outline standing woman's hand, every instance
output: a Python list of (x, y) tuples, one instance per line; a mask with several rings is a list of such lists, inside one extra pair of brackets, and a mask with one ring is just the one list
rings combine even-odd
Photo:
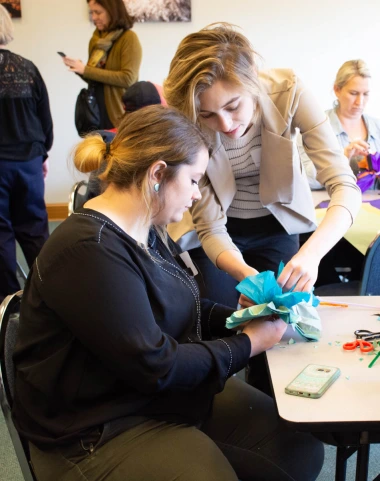
[(306, 253), (299, 251), (286, 265), (278, 279), (278, 284), (286, 291), (288, 291), (294, 287), (294, 291), (305, 292), (310, 292), (316, 281), (318, 274), (318, 269), (320, 261), (320, 258), (313, 254), (309, 251)]
[(85, 69), (85, 65), (81, 60), (73, 59), (69, 57), (64, 57), (63, 60), (64, 64), (69, 67), (69, 70), (80, 75), (83, 75)]

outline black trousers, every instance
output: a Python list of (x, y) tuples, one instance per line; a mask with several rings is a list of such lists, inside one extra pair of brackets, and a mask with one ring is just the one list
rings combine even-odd
[[(246, 263), (259, 271), (272, 270), (277, 275), (278, 268), (281, 261), (286, 264), (296, 253), (299, 248), (299, 235), (288, 235), (281, 225), (272, 215), (247, 220), (228, 217), (227, 231), (235, 244), (241, 252)], [(204, 250), (201, 247), (188, 251), (199, 272), (197, 279), (202, 297), (233, 307), (237, 306), (239, 295), (235, 288), (238, 282), (226, 273), (216, 268), (206, 255)]]
[(13, 293), (20, 289), (16, 274), (16, 240), (18, 241), (30, 268), (48, 236), (48, 221), (44, 198), (44, 182), (42, 170), (43, 156), (28, 161), (12, 161), (0, 160), (0, 286), (0, 302), (8, 295)]
[[(338, 242), (321, 260), (318, 271), (318, 277), (315, 284), (315, 287), (323, 286), (327, 284), (340, 283), (339, 274), (335, 269), (341, 267), (346, 267), (351, 268), (349, 272), (343, 274), (351, 281), (359, 281), (361, 278), (364, 265), (364, 255), (360, 252), (349, 242), (345, 238), (341, 238)], [(312, 233), (307, 233), (300, 236), (300, 243), (303, 244), (308, 240)], [(348, 292), (346, 295), (350, 295)]]
[(324, 461), (324, 444), (307, 433), (290, 432), (279, 422), (272, 399), (233, 376), (227, 381), (224, 391), (216, 396), (209, 418), (200, 428), (183, 424), (172, 424), (153, 420), (147, 421), (108, 440), (105, 432), (96, 431), (98, 442), (91, 434), (66, 447), (43, 450), (31, 445), (31, 459), (39, 481), (50, 481), (56, 479), (63, 481), (196, 481), (304, 481), (312, 481), (317, 478)]

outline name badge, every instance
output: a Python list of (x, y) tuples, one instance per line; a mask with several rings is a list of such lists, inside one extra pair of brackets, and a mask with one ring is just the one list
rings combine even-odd
[(193, 276), (196, 276), (198, 273), (198, 271), (195, 266), (188, 252), (186, 251), (179, 254), (182, 260), (186, 266), (191, 271)]

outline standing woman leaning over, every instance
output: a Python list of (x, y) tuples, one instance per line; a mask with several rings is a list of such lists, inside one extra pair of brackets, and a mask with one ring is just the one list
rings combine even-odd
[(100, 111), (101, 122), (100, 129), (108, 129), (117, 127), (124, 112), (121, 98), (126, 89), (137, 81), (142, 57), (142, 50), (138, 37), (131, 29), (133, 25), (133, 19), (128, 14), (123, 0), (87, 0), (91, 16), (96, 28), (89, 44), (89, 59), (86, 66), (81, 60), (64, 57), (63, 62), (69, 67), (71, 71), (82, 76), (84, 80), (94, 85), (96, 98)]
[[(294, 286), (296, 291), (310, 291), (317, 277), (320, 260), (343, 235), (350, 226), (360, 206), (361, 196), (354, 176), (339, 146), (325, 114), (291, 69), (275, 69), (259, 73), (256, 62), (257, 56), (247, 38), (228, 24), (214, 24), (188, 36), (181, 42), (171, 63), (169, 75), (164, 85), (164, 93), (168, 104), (178, 108), (212, 136), (213, 154), (207, 169), (207, 175), (200, 185), (202, 196), (179, 224), (170, 226), (169, 233), (185, 249), (190, 249), (203, 277), (207, 297), (236, 307), (237, 295), (232, 287), (239, 281), (262, 270), (270, 269), (276, 272), (280, 261), (286, 264), (278, 283), (288, 289)], [(331, 198), (326, 216), (309, 240), (299, 249), (298, 233), (313, 231), (316, 227), (313, 203), (306, 177), (303, 173), (296, 145), (296, 127), (301, 131), (305, 148), (313, 162)], [(246, 305), (247, 299), (240, 298), (242, 305)]]
[[(346, 61), (339, 69), (334, 82), (334, 92), (336, 96), (334, 103), (334, 108), (326, 112), (334, 132), (345, 156), (349, 159), (351, 168), (356, 175), (361, 168), (368, 168), (367, 159), (368, 152), (380, 152), (380, 120), (364, 113), (370, 94), (371, 87), (370, 83), (371, 75), (366, 63), (362, 59)], [(323, 187), (316, 178), (317, 173), (314, 165), (302, 147), (301, 137), (298, 141), (302, 161), (308, 177), (311, 189), (319, 189)]]

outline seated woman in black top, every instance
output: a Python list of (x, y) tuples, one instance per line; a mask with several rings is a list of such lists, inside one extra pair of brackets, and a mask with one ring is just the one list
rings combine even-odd
[(282, 320), (263, 319), (248, 323), (240, 335), (234, 335), (224, 327), (226, 317), (232, 313), (232, 309), (199, 298), (198, 288), (178, 253), (177, 247), (166, 235), (165, 224), (181, 220), (184, 212), (201, 196), (197, 186), (206, 169), (209, 155), (206, 141), (198, 128), (177, 111), (155, 105), (130, 114), (111, 143), (106, 145), (100, 135), (89, 136), (77, 146), (74, 162), (81, 172), (93, 171), (105, 160), (108, 166), (101, 176), (108, 185), (103, 194), (90, 200), (56, 229), (34, 264), (23, 296), (19, 337), (14, 358), (17, 370), (15, 402), (13, 416), (18, 429), (30, 442), (32, 462), (39, 481), (64, 480), (146, 481), (175, 479), (182, 481), (284, 480), (315, 480), (323, 463), (323, 445), (309, 434), (289, 433), (279, 423), (271, 399), (232, 375), (243, 368), (251, 356), (271, 347), (280, 340), (286, 327)]

